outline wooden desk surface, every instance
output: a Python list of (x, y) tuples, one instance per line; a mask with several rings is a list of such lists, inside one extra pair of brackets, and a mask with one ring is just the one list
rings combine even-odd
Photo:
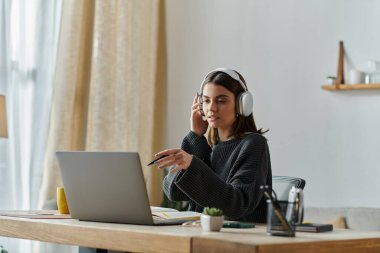
[(258, 226), (252, 229), (241, 229), (223, 228), (220, 233), (210, 232), (202, 232), (201, 227), (163, 226), (147, 226), (86, 222), (70, 219), (55, 220), (51, 219), (30, 219), (0, 216), (0, 236), (10, 237), (64, 244), (75, 245), (94, 248), (100, 248), (120, 251), (143, 252), (210, 252), (226, 252), (241, 253), (250, 252), (269, 253), (303, 252), (307, 253), (326, 252), (342, 253), (371, 252), (380, 252), (380, 232), (371, 231), (336, 230), (332, 232), (320, 233), (297, 233), (295, 238), (268, 236), (265, 231), (265, 226)]

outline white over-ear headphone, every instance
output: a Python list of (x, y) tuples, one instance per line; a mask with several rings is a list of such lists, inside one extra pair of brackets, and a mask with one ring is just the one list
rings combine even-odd
[(200, 93), (201, 95), (203, 92), (203, 87), (205, 83), (207, 77), (211, 74), (217, 72), (222, 72), (228, 75), (235, 80), (239, 82), (241, 86), (245, 91), (238, 94), (236, 100), (236, 104), (237, 112), (238, 114), (246, 117), (253, 113), (253, 95), (249, 92), (247, 87), (245, 83), (240, 79), (239, 74), (235, 71), (231, 69), (227, 68), (218, 68), (213, 70), (208, 73), (207, 74), (203, 80)]

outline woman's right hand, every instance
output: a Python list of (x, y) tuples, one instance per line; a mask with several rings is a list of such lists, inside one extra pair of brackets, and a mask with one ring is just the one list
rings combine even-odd
[(199, 136), (203, 136), (206, 132), (208, 127), (208, 122), (203, 119), (203, 113), (200, 107), (200, 105), (198, 101), (198, 94), (196, 94), (193, 101), (191, 116), (190, 120), (191, 126), (191, 131), (195, 133)]

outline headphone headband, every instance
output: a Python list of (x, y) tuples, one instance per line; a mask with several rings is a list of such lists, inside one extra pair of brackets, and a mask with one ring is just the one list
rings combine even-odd
[(239, 74), (235, 71), (231, 69), (227, 68), (218, 68), (216, 69), (215, 69), (206, 74), (206, 75), (202, 83), (202, 88), (204, 84), (204, 82), (209, 75), (216, 72), (222, 72), (228, 75), (235, 80), (239, 82), (244, 90), (247, 91), (248, 89), (245, 83), (240, 79)]

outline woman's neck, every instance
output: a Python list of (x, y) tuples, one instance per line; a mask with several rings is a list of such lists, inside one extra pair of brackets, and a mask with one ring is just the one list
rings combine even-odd
[(232, 135), (232, 130), (226, 130), (224, 131), (220, 129), (218, 129), (218, 131), (219, 141), (224, 142), (222, 141), (227, 141), (234, 138), (233, 133)]

